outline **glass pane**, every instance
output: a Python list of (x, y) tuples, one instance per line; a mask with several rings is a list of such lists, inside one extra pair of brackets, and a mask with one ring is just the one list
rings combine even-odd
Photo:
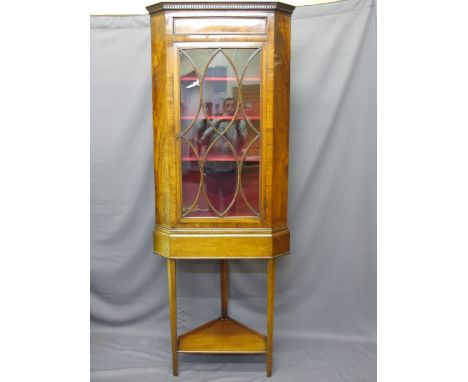
[(260, 140), (258, 136), (250, 145), (247, 149), (241, 172), (241, 194), (239, 199), (242, 199), (246, 205), (246, 213), (251, 212), (258, 214), (259, 208), (259, 197), (260, 185), (259, 180), (260, 168), (259, 164), (260, 152)]
[(194, 208), (194, 204), (198, 198), (200, 190), (200, 181), (201, 175), (198, 157), (193, 149), (193, 147), (187, 139), (182, 138), (182, 145), (181, 149), (182, 161), (182, 186), (183, 208), (183, 215)]
[(180, 73), (181, 125), (183, 216), (192, 217), (215, 216), (259, 216), (260, 122), (260, 49), (240, 48), (238, 49), (184, 49), (180, 55)]
[(213, 48), (211, 49), (195, 49), (185, 50), (184, 48), (184, 52), (187, 53), (194, 66), (196, 67), (200, 75), (204, 73), (206, 65), (211, 57), (211, 56), (218, 50)]
[(180, 101), (181, 123), (181, 132), (183, 132), (189, 128), (197, 117), (200, 106), (200, 98), (199, 75), (197, 70), (194, 65), (192, 60), (189, 59), (187, 55), (181, 53), (180, 58)]
[(240, 78), (246, 66), (249, 61), (250, 57), (258, 51), (258, 49), (234, 49), (224, 48), (223, 51), (226, 55), (233, 63), (236, 70)]
[(260, 132), (260, 75), (259, 71), (260, 65), (260, 55), (258, 51), (252, 58), (247, 66), (242, 78), (241, 88), (242, 100), (244, 109), (250, 123), (254, 127), (256, 131)]
[(181, 134), (182, 177), (182, 186), (183, 216), (195, 216), (200, 217), (207, 216), (211, 216), (210, 209), (203, 194), (201, 178), (203, 173), (199, 164), (199, 160), (201, 160), (201, 154), (203, 149), (200, 141), (201, 137), (208, 127), (208, 122), (203, 110), (200, 110), (195, 120), (191, 117), (186, 119), (193, 121), (190, 127), (183, 129), (187, 123), (183, 115), (181, 125), (183, 130)]

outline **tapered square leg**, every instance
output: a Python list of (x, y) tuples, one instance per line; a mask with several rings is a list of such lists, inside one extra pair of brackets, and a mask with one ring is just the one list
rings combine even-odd
[(271, 377), (272, 371), (272, 362), (273, 340), (274, 314), (274, 303), (275, 281), (275, 259), (268, 259), (267, 262), (267, 349), (267, 372), (266, 370), (267, 377)]
[(171, 340), (172, 350), (172, 357), (173, 375), (178, 377), (178, 364), (177, 341), (177, 314), (176, 291), (176, 260), (167, 259), (168, 283), (169, 299), (170, 321)]

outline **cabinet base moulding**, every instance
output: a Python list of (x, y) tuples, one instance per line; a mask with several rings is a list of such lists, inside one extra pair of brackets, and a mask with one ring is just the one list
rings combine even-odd
[(250, 233), (244, 232), (234, 233), (236, 232), (203, 233), (195, 231), (194, 233), (175, 231), (164, 229), (156, 228), (153, 234), (154, 253), (167, 258), (175, 259), (265, 259), (277, 257), (289, 254), (290, 236), (288, 229), (276, 230), (267, 229), (263, 230), (259, 230)]

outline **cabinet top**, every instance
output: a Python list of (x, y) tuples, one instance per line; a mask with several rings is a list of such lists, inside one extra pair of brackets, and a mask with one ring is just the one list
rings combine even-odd
[(280, 2), (263, 2), (241, 1), (229, 1), (225, 2), (215, 1), (208, 1), (204, 2), (161, 2), (145, 7), (151, 15), (161, 12), (168, 11), (275, 11), (290, 14), (294, 11), (295, 7), (292, 5)]

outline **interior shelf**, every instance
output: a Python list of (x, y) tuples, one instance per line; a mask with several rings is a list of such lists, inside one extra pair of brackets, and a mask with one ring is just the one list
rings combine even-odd
[(185, 353), (214, 354), (262, 354), (266, 353), (266, 337), (250, 328), (230, 318), (217, 318), (178, 337), (178, 353)]

